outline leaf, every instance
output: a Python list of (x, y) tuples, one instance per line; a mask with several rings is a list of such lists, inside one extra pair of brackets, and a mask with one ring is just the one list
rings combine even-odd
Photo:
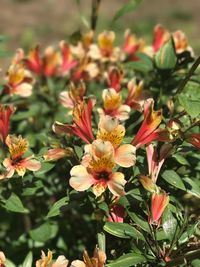
[(153, 64), (151, 58), (146, 55), (142, 53), (136, 53), (136, 57), (139, 59), (137, 61), (133, 61), (126, 63), (125, 62), (125, 67), (128, 68), (144, 73), (148, 73), (149, 71), (153, 70)]
[(187, 166), (191, 165), (189, 163), (182, 155), (178, 154), (175, 154), (171, 156), (177, 160), (177, 162), (178, 162), (182, 165), (189, 165)]
[(175, 50), (174, 43), (172, 38), (170, 38), (170, 40), (163, 45), (158, 51), (155, 56), (155, 63), (158, 69), (165, 70), (173, 69), (176, 66), (177, 58)]
[(182, 235), (179, 239), (178, 241), (180, 245), (181, 244), (182, 244), (188, 241), (194, 233), (197, 228), (199, 224), (199, 222), (198, 222), (194, 224), (193, 225), (188, 227), (187, 229)]
[(177, 221), (174, 217), (172, 213), (169, 208), (170, 207), (167, 207), (164, 212), (164, 213), (162, 217), (162, 220), (163, 224), (162, 222), (163, 229), (165, 233), (167, 238), (170, 240), (172, 240), (173, 239), (177, 229)]
[(22, 265), (22, 267), (31, 267), (33, 262), (33, 256), (32, 252), (29, 252), (26, 257)]
[(18, 196), (14, 193), (12, 193), (10, 197), (6, 200), (4, 208), (5, 207), (7, 210), (20, 213), (29, 213), (28, 209), (26, 209), (23, 205), (23, 204)]
[(186, 191), (191, 194), (199, 198), (200, 198), (200, 181), (194, 178), (194, 180), (193, 180), (189, 178), (184, 178), (183, 181), (186, 188)]
[(200, 115), (200, 100), (195, 99), (191, 99), (188, 95), (184, 94), (180, 94), (178, 97), (179, 102), (180, 104), (184, 109), (192, 118), (196, 118), (197, 117)]
[(67, 205), (68, 199), (69, 201), (68, 197), (63, 197), (63, 198), (54, 203), (52, 207), (48, 213), (46, 217), (47, 218), (54, 217), (58, 215), (60, 215), (61, 211), (60, 208), (66, 205)]
[(186, 190), (185, 186), (182, 180), (178, 174), (173, 170), (166, 170), (162, 175), (163, 179), (167, 182), (175, 187), (176, 187), (182, 190)]
[(58, 226), (53, 224), (51, 224), (48, 222), (47, 222), (32, 230), (31, 229), (29, 233), (32, 239), (36, 241), (44, 243), (55, 236), (58, 230)]
[(118, 258), (118, 259), (111, 263), (106, 265), (106, 267), (132, 267), (134, 265), (148, 261), (147, 260), (143, 255), (139, 254), (131, 253), (127, 253), (129, 254), (126, 254)]
[(10, 260), (6, 259), (5, 266), (8, 267), (16, 267), (16, 265), (12, 262)]
[(40, 170), (36, 172), (34, 172), (34, 176), (40, 178), (47, 172), (51, 170), (55, 165), (51, 163), (47, 163), (45, 162), (41, 164), (43, 165), (42, 166)]
[(147, 232), (150, 232), (150, 229), (148, 224), (147, 221), (145, 221), (142, 217), (142, 220), (139, 216), (135, 215), (137, 214), (133, 212), (129, 212), (128, 210), (128, 214), (133, 221), (140, 227)]
[(133, 227), (126, 223), (120, 223), (110, 222), (106, 222), (104, 226), (104, 230), (112, 235), (116, 236), (117, 237), (128, 239), (132, 237), (133, 238), (137, 239), (144, 240), (144, 238), (140, 232)]
[(130, 12), (134, 11), (137, 7), (143, 0), (130, 0), (130, 1), (117, 11), (116, 14), (115, 14), (113, 19), (112, 22), (115, 22), (117, 20), (121, 17)]

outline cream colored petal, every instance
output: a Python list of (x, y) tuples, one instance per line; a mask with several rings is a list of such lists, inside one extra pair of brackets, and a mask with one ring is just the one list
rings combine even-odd
[(14, 94), (19, 95), (23, 97), (29, 97), (32, 93), (32, 85), (28, 83), (23, 83), (13, 89), (12, 91), (11, 89), (11, 94)]
[(55, 262), (51, 267), (67, 267), (69, 262), (65, 257), (66, 256), (60, 255), (62, 256), (59, 256)]
[(84, 262), (79, 260), (76, 260), (72, 262), (70, 266), (71, 267), (87, 267), (85, 263)]
[(84, 166), (80, 165), (77, 165), (73, 167), (70, 172), (71, 176), (70, 180), (69, 181), (70, 186), (74, 188), (75, 190), (80, 191), (84, 191), (86, 190), (94, 184), (94, 180), (92, 176), (88, 173), (86, 168)]
[(129, 114), (131, 110), (130, 106), (126, 105), (122, 105), (118, 108), (116, 117), (121, 121), (124, 121), (128, 119), (129, 118)]
[(41, 167), (41, 163), (38, 161), (34, 159), (31, 158), (33, 157), (29, 157), (29, 158), (24, 159), (20, 165), (31, 171), (38, 171)]
[(94, 185), (93, 186), (92, 190), (93, 188), (93, 193), (94, 193), (96, 197), (98, 197), (102, 195), (106, 189), (107, 188), (107, 184), (105, 183), (99, 182), (101, 183), (97, 183)]
[(110, 181), (108, 183), (108, 187), (112, 194), (116, 196), (121, 196), (125, 194), (124, 187), (125, 183), (126, 185), (126, 179), (125, 181), (124, 176), (123, 174), (119, 172), (116, 172), (111, 175), (110, 176)]
[(135, 165), (136, 159), (136, 149), (133, 145), (127, 144), (123, 144), (125, 145), (122, 145), (115, 150), (115, 162), (119, 165), (127, 168), (132, 166)]

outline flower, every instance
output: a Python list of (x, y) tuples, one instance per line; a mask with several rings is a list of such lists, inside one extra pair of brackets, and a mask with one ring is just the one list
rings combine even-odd
[(121, 143), (124, 137), (125, 133), (125, 129), (123, 125), (120, 125), (118, 120), (107, 115), (102, 117), (101, 118), (98, 126), (97, 139), (100, 139), (104, 141), (108, 141), (113, 145), (114, 151), (114, 159), (117, 164), (123, 167), (130, 167), (134, 165), (136, 160), (135, 152), (136, 150), (134, 146), (129, 144), (125, 144), (121, 145)]
[(119, 92), (121, 89), (121, 84), (123, 77), (123, 71), (121, 69), (117, 68), (113, 68), (108, 72), (108, 76), (107, 78), (109, 87), (115, 89), (116, 92)]
[(114, 153), (114, 149), (112, 145), (109, 141), (104, 141), (97, 139), (91, 144), (85, 146), (85, 155), (82, 161), (82, 165), (77, 165), (72, 168), (70, 172), (71, 177), (69, 183), (75, 190), (80, 191), (84, 191), (91, 187), (96, 197), (100, 196), (106, 189), (108, 187), (110, 191), (111, 191), (113, 195), (118, 196), (124, 195), (124, 186), (126, 182), (124, 176), (121, 172), (113, 172), (113, 168), (115, 167)]
[(53, 126), (53, 130), (57, 133), (66, 133), (73, 134), (81, 138), (84, 142), (89, 143), (94, 139), (92, 131), (92, 126), (91, 117), (92, 109), (94, 105), (94, 100), (90, 99), (89, 99), (87, 104), (83, 101), (77, 105), (75, 107), (73, 111), (73, 123), (72, 125), (64, 124), (57, 122), (55, 122)]
[(54, 76), (58, 74), (58, 69), (61, 63), (61, 58), (59, 53), (51, 46), (50, 46), (45, 49), (42, 65), (42, 73), (40, 73), (46, 77), (50, 77)]
[(156, 192), (158, 189), (156, 185), (152, 179), (146, 176), (142, 175), (140, 175), (139, 178), (139, 180), (143, 187), (148, 191), (152, 193)]
[(86, 250), (84, 251), (83, 256), (83, 261), (77, 260), (73, 261), (70, 267), (103, 267), (105, 266), (106, 258), (106, 254), (101, 250), (96, 247), (92, 258), (90, 258)]
[(146, 146), (147, 158), (149, 172), (149, 175), (154, 183), (156, 183), (158, 175), (163, 164), (166, 158), (168, 157), (172, 150), (173, 146), (170, 144), (163, 144), (160, 150), (158, 154), (158, 152), (155, 146), (156, 145), (150, 144)]
[(33, 160), (33, 156), (30, 156), (26, 158), (23, 158), (23, 157), (26, 151), (27, 153), (28, 147), (28, 143), (25, 138), (24, 140), (21, 136), (17, 137), (13, 135), (8, 135), (6, 139), (6, 145), (8, 146), (11, 158), (5, 158), (3, 162), (4, 167), (7, 169), (7, 173), (5, 174), (5, 178), (9, 178), (13, 176), (14, 172), (17, 171), (18, 175), (23, 176), (25, 175), (26, 169), (33, 171), (38, 171), (41, 167), (41, 166), (40, 162), (34, 159)]
[(5, 265), (6, 259), (5, 255), (1, 250), (0, 253), (0, 267), (7, 267)]
[(200, 149), (200, 134), (190, 134), (186, 139), (186, 141), (190, 143), (196, 147), (196, 148)]
[(137, 85), (136, 80), (137, 79), (132, 79), (128, 84), (128, 95), (126, 99), (125, 104), (131, 107), (132, 109), (137, 110), (141, 112), (142, 111), (144, 107), (144, 103), (149, 97), (150, 94), (146, 91), (142, 90), (144, 89), (144, 85), (143, 81), (140, 81)]
[(43, 155), (45, 156), (43, 156), (46, 161), (52, 161), (60, 159), (66, 157), (72, 156), (73, 154), (73, 148), (72, 150), (69, 146), (68, 148), (56, 148), (50, 149)]
[(150, 223), (153, 224), (159, 225), (160, 223), (160, 219), (165, 209), (169, 203), (169, 196), (163, 191), (164, 192), (157, 193), (153, 193), (151, 199), (151, 214)]
[(15, 110), (13, 106), (14, 105), (0, 105), (0, 140), (4, 143), (9, 132), (10, 122), (10, 118), (12, 114), (13, 114)]
[(112, 222), (123, 223), (125, 215), (125, 208), (122, 206), (116, 203), (114, 203), (110, 205), (109, 209), (110, 215), (107, 219), (107, 221)]
[(57, 259), (51, 266), (52, 267), (67, 267), (69, 262), (65, 257), (66, 256), (60, 255)]
[(170, 38), (170, 33), (161, 25), (159, 24), (155, 26), (154, 30), (153, 47), (154, 52), (157, 52)]
[(104, 89), (102, 94), (103, 102), (103, 109), (99, 108), (98, 111), (100, 115), (100, 116), (109, 115), (109, 116), (117, 118), (122, 121), (126, 120), (129, 118), (130, 108), (128, 105), (123, 105), (122, 102), (122, 98), (121, 94), (115, 91), (115, 89), (111, 88), (107, 89)]
[(28, 97), (32, 94), (32, 90), (34, 82), (33, 77), (32, 79), (31, 73), (27, 70), (26, 70), (22, 64), (14, 64), (9, 67), (6, 77), (6, 80), (7, 82), (5, 86), (5, 90), (8, 90), (8, 93), (12, 95), (18, 95), (24, 97)]
[(151, 142), (151, 141), (159, 139), (159, 130), (160, 129), (156, 130), (162, 120), (162, 114), (161, 110), (157, 111), (154, 111), (153, 108), (154, 104), (154, 100), (150, 98), (146, 100), (144, 104), (144, 118), (143, 122), (138, 131), (132, 142), (133, 145), (137, 148), (141, 147), (141, 146)]
[(36, 48), (31, 49), (31, 50), (28, 55), (28, 57), (24, 59), (24, 61), (26, 65), (29, 69), (30, 70), (35, 73), (39, 75), (42, 75), (43, 71), (43, 63), (42, 59), (40, 55), (40, 47), (38, 46), (34, 47)]
[(69, 74), (67, 73), (76, 66), (78, 62), (74, 59), (69, 46), (65, 41), (61, 41), (59, 45), (62, 53), (62, 61), (60, 67), (60, 73), (63, 75)]
[(41, 259), (37, 260), (36, 263), (36, 267), (46, 267), (51, 263), (52, 259), (53, 256), (52, 251), (49, 250), (47, 256), (45, 255), (44, 251), (41, 251)]

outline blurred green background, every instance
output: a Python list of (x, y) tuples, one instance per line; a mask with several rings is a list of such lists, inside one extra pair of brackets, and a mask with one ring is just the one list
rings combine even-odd
[[(0, 0), (0, 35), (6, 35), (8, 38), (6, 47), (9, 51), (13, 51), (19, 47), (29, 48), (39, 42), (41, 45), (56, 44), (59, 40), (64, 39), (78, 29), (84, 29), (80, 14), (84, 15), (84, 18), (89, 20), (91, 5), (91, 0)], [(115, 23), (114, 28), (118, 33), (119, 39), (125, 28), (130, 28), (140, 36), (144, 36), (150, 39), (154, 25), (160, 23), (171, 30), (181, 29), (185, 32), (196, 52), (200, 52), (199, 36), (200, 34), (200, 15), (199, 17), (200, 4), (200, 0), (144, 0), (137, 10), (121, 18)], [(99, 12), (98, 31), (109, 28), (109, 22), (116, 12), (121, 6), (130, 1), (126, 0), (102, 0)], [(76, 3), (80, 2), (80, 6)]]

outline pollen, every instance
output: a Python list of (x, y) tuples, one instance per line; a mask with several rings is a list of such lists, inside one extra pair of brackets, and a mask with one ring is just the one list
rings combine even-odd
[(21, 157), (28, 149), (28, 144), (27, 140), (22, 138), (21, 136), (17, 137), (13, 135), (8, 135), (7, 140), (6, 138), (6, 143), (9, 149), (9, 151), (11, 155), (12, 159), (16, 159)]

